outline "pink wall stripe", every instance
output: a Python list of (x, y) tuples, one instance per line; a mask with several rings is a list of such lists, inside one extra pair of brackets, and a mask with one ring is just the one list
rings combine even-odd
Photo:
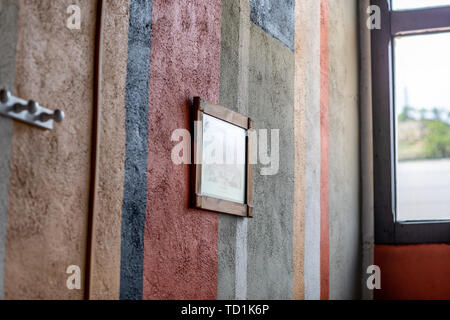
[(321, 58), (320, 62), (321, 72), (321, 87), (320, 110), (321, 138), (321, 179), (320, 194), (321, 216), (320, 256), (321, 292), (320, 296), (323, 301), (329, 299), (329, 234), (329, 44), (328, 40), (329, 34), (329, 0), (321, 0)]
[(219, 104), (219, 90), (221, 34), (221, 0), (207, 1), (185, 0), (174, 1), (158, 0), (153, 2), (153, 15), (149, 109), (149, 167), (147, 205), (147, 217), (144, 244), (144, 264), (143, 299), (217, 299), (218, 249), (218, 214), (191, 209), (189, 205), (190, 165), (174, 165), (171, 158), (171, 148), (176, 144), (171, 142), (171, 135), (177, 128), (190, 129), (190, 106), (193, 96), (199, 96)]

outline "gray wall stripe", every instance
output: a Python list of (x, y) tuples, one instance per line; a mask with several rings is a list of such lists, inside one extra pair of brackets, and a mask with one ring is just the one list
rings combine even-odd
[[(239, 49), (239, 86), (238, 91), (239, 95), (238, 106), (238, 111), (244, 115), (248, 115), (248, 104), (249, 72), (250, 38), (250, 5), (249, 0), (240, 0), (240, 8)], [(236, 232), (236, 289), (235, 298), (238, 300), (243, 300), (247, 299), (247, 266), (248, 268), (247, 260), (248, 250), (247, 246), (248, 226), (249, 219), (240, 219), (237, 221)]]
[[(268, 128), (281, 129), (281, 150), (282, 156), (280, 172), (277, 176), (267, 177), (259, 176), (259, 168), (256, 168), (255, 187), (256, 218), (248, 220), (220, 215), (219, 220), (218, 249), (218, 299), (279, 298), (292, 298), (292, 243), (294, 146), (293, 135), (293, 83), (294, 57), (292, 51), (287, 48), (289, 42), (283, 44), (274, 39), (274, 29), (264, 28), (265, 31), (250, 22), (251, 2), (253, 12), (264, 14), (266, 26), (271, 27), (270, 18), (274, 18), (261, 1), (234, 0), (222, 2), (222, 30), (221, 73), (221, 104), (251, 117), (260, 128)], [(292, 6), (281, 4), (274, 5), (280, 14), (288, 14), (292, 11), (292, 19), (288, 19), (287, 25), (292, 29), (292, 42), (294, 25), (293, 16), (294, 8), (292, 0)], [(283, 74), (283, 79), (277, 78), (278, 74)], [(270, 234), (279, 234), (271, 239)]]
[(330, 242), (330, 299), (343, 299), (347, 300), (360, 299), (361, 295), (360, 281), (361, 267), (360, 190), (359, 136), (358, 75), (358, 36), (357, 0), (342, 0), (338, 1), (330, 1), (330, 28), (333, 36), (329, 38), (330, 58), (330, 70), (329, 74), (330, 92), (330, 142), (329, 147), (330, 162), (329, 177), (330, 189), (329, 194), (330, 208), (329, 212)]
[[(235, 111), (238, 111), (239, 79), (239, 38), (240, 22), (239, 18), (240, 14), (240, 0), (222, 0), (221, 35), (221, 55), (220, 78), (220, 104)], [(218, 239), (218, 292), (217, 296), (219, 300), (230, 300), (235, 299), (236, 283), (236, 237), (237, 217), (219, 214)]]
[(146, 218), (147, 183), (148, 145), (148, 121), (150, 64), (151, 52), (152, 1), (146, 0), (130, 0), (130, 18), (128, 48), (128, 57), (126, 91), (126, 148), (124, 194), (122, 213), (121, 273), (120, 288), (120, 299), (133, 300), (142, 299), (143, 289), (143, 266), (144, 234)]
[(250, 33), (249, 102), (249, 116), (254, 120), (256, 129), (272, 129), (279, 129), (279, 169), (277, 175), (267, 176), (262, 176), (260, 170), (263, 166), (259, 164), (255, 166), (254, 179), (254, 194), (255, 218), (248, 221), (248, 277), (247, 299), (293, 299), (293, 218), (294, 192), (294, 151), (295, 147), (294, 138), (294, 76), (295, 62), (293, 52), (256, 25), (251, 22)]
[(272, 0), (250, 0), (251, 14), (250, 12), (251, 21), (285, 45), (292, 51), (294, 51), (294, 35), (295, 31), (294, 22), (294, 18), (295, 0), (281, 0), (276, 1)]
[[(2, 0), (0, 3), (0, 67), (0, 88), (4, 88), (13, 91), (15, 86), (16, 58), (17, 31), (18, 9), (18, 0)], [(11, 120), (6, 118), (0, 117), (0, 300), (4, 298), (4, 284), (5, 254), (6, 244), (8, 212), (8, 195), (10, 172), (10, 155), (13, 129)]]
[[(248, 102), (248, 66), (249, 62), (250, 12), (249, 0), (227, 0), (222, 2), (222, 16), (221, 35), (222, 39), (221, 50), (221, 66), (220, 99), (221, 104), (247, 116)], [(225, 215), (219, 215), (218, 244), (218, 299), (245, 299), (247, 286), (247, 219), (238, 218)]]

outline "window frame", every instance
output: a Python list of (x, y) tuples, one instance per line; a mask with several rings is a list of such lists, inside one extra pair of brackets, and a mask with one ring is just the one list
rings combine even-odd
[(373, 127), (374, 194), (375, 244), (407, 244), (430, 243), (450, 243), (450, 221), (428, 221), (400, 222), (396, 221), (396, 137), (394, 93), (394, 62), (393, 41), (394, 37), (402, 35), (410, 35), (450, 31), (450, 6), (395, 11), (391, 10), (391, 0), (371, 0), (371, 4), (378, 6), (381, 10), (381, 29), (371, 29), (371, 36)]

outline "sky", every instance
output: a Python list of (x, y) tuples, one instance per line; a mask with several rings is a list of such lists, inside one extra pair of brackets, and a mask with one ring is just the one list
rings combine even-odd
[[(397, 111), (401, 112), (406, 101), (412, 107), (418, 109), (424, 108), (430, 110), (436, 107), (450, 111), (450, 32), (432, 34), (397, 37), (394, 42), (395, 68), (395, 92)], [(407, 0), (418, 2), (414, 0)]]

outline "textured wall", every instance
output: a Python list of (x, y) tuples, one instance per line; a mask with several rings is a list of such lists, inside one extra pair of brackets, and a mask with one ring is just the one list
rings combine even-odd
[(279, 172), (272, 176), (260, 176), (261, 165), (255, 165), (254, 184), (254, 201), (255, 207), (254, 218), (248, 222), (248, 280), (247, 299), (292, 299), (292, 290), (293, 268), (292, 253), (294, 170), (294, 119), (294, 56), (292, 52), (257, 26), (252, 23), (250, 30), (249, 100), (249, 116), (254, 120), (256, 129), (279, 129), (279, 145), (280, 155)]
[(306, 110), (307, 106), (306, 93), (307, 84), (306, 81), (306, 57), (307, 51), (305, 46), (307, 35), (306, 29), (304, 23), (308, 14), (306, 10), (306, 2), (302, 0), (296, 0), (295, 5), (295, 47), (294, 51), (295, 61), (294, 100), (294, 128), (295, 150), (294, 187), (294, 205), (293, 228), (293, 299), (299, 300), (303, 300), (305, 297), (304, 265), (305, 261), (305, 222), (306, 200), (306, 187), (305, 183), (306, 169)]
[[(218, 298), (245, 299), (263, 298), (268, 299), (291, 299), (293, 294), (293, 237), (294, 149), (294, 55), (286, 46), (259, 27), (249, 21), (250, 3), (247, 1), (223, 1), (222, 16), (221, 88), (221, 104), (251, 117), (257, 128), (272, 129), (280, 129), (280, 171), (274, 176), (260, 176), (260, 167), (256, 167), (254, 180), (255, 192), (255, 219), (243, 219), (220, 214), (218, 241), (219, 256), (218, 281)], [(252, 10), (265, 10), (254, 6)]]
[(16, 68), (16, 95), (26, 99), (35, 99), (45, 106), (63, 109), (66, 113), (66, 120), (52, 131), (46, 131), (23, 124), (15, 122), (11, 158), (11, 172), (9, 196), (9, 210), (5, 276), (5, 297), (9, 299), (22, 298), (75, 299), (83, 297), (83, 290), (69, 291), (66, 286), (66, 268), (72, 264), (80, 266), (84, 272), (86, 251), (91, 127), (92, 117), (92, 73), (94, 45), (95, 2), (87, 0), (81, 2), (83, 19), (81, 30), (68, 30), (64, 24), (67, 18), (66, 9), (72, 1), (23, 1), (19, 2), (18, 23), (18, 38)]
[(432, 245), (413, 245), (407, 246), (375, 245), (375, 264), (381, 267), (381, 290), (375, 290), (375, 299), (382, 300), (387, 300), (391, 299), (400, 300), (410, 299), (419, 300), (450, 300), (450, 245), (446, 244), (436, 244)]
[(277, 1), (265, 0), (250, 0), (250, 7), (251, 9), (250, 14), (251, 20), (265, 31), (280, 41), (292, 51), (294, 50), (294, 32), (295, 34), (294, 19), (295, 14), (294, 12), (295, 0), (281, 0)]
[(145, 299), (181, 299), (194, 298), (213, 299), (217, 297), (217, 248), (218, 214), (189, 209), (190, 166), (186, 165), (176, 166), (171, 162), (171, 150), (174, 145), (171, 141), (172, 131), (179, 128), (190, 129), (190, 105), (193, 96), (200, 96), (215, 103), (219, 103), (220, 49), (220, 32), (221, 4), (219, 0), (204, 2), (189, 0), (175, 1), (171, 2), (161, 0), (153, 2), (153, 9), (149, 117), (149, 162), (147, 215), (144, 252), (144, 290), (143, 295)]
[[(356, 33), (356, 2), (320, 0), (296, 3), (296, 20), (299, 24), (296, 29), (296, 41), (302, 39), (303, 48), (300, 43), (295, 51), (300, 83), (304, 80), (305, 88), (301, 91), (296, 91), (299, 100), (305, 111), (306, 123), (305, 146), (305, 198), (304, 225), (294, 222), (298, 229), (304, 228), (304, 269), (297, 272), (304, 274), (304, 295), (305, 299), (352, 298), (359, 298), (358, 277), (360, 273), (359, 244), (360, 225), (359, 214), (359, 139), (358, 116), (358, 51)], [(301, 287), (293, 292), (302, 298)], [(301, 139), (301, 134), (296, 133), (296, 139)], [(304, 30), (304, 36), (297, 30)]]
[(329, 34), (330, 26), (329, 17), (330, 13), (329, 6), (329, 0), (321, 0), (320, 8), (321, 16), (320, 49), (320, 89), (321, 93), (320, 102), (320, 132), (321, 136), (320, 147), (321, 152), (320, 179), (320, 200), (321, 212), (320, 223), (321, 227), (320, 248), (321, 253), (320, 257), (321, 283), (321, 299), (325, 300), (329, 299), (330, 247), (329, 221), (330, 201), (330, 121), (330, 82), (329, 69), (330, 61)]
[[(240, 81), (239, 73), (241, 60), (239, 45), (241, 41), (240, 30), (245, 27), (241, 23), (241, 0), (222, 1), (221, 35), (221, 55), (220, 78), (220, 104), (238, 112), (239, 98), (239, 88), (243, 85)], [(239, 218), (228, 215), (219, 215), (218, 238), (218, 299), (236, 299), (236, 253), (239, 248), (245, 250), (242, 243), (237, 243), (236, 234), (237, 223)]]
[[(17, 22), (18, 4), (17, 0), (2, 0), (0, 4), (0, 43), (2, 44), (0, 47), (0, 89), (4, 88), (12, 91), (14, 88), (15, 79), (17, 32)], [(12, 120), (6, 118), (0, 117), (0, 210), (0, 300), (3, 299), (4, 291), (4, 278), (5, 256), (6, 239), (8, 218), (8, 192), (10, 172), (10, 158), (12, 135)]]
[(367, 8), (370, 4), (370, 0), (362, 0), (358, 1), (359, 33), (360, 62), (359, 75), (360, 132), (361, 138), (360, 146), (361, 180), (361, 238), (362, 252), (361, 256), (362, 264), (362, 269), (360, 285), (361, 287), (361, 298), (365, 300), (373, 300), (373, 291), (367, 288), (365, 271), (370, 266), (374, 264), (374, 196), (373, 191), (374, 187), (373, 182), (373, 148), (372, 105), (371, 68), (371, 31), (367, 28), (366, 23)]
[(120, 299), (142, 299), (144, 234), (146, 213), (147, 187), (148, 145), (148, 126), (150, 54), (152, 19), (152, 1), (144, 0), (130, 0), (129, 34), (128, 39), (128, 54), (126, 88), (126, 145), (125, 176), (122, 215), (121, 271), (120, 276)]
[(306, 31), (306, 39), (305, 46), (307, 51), (305, 55), (306, 62), (306, 66), (304, 71), (307, 85), (305, 94), (306, 104), (306, 165), (305, 182), (306, 186), (305, 217), (305, 260), (304, 264), (305, 284), (305, 299), (320, 299), (320, 238), (321, 232), (320, 225), (320, 177), (321, 171), (320, 167), (321, 163), (320, 142), (321, 138), (320, 117), (320, 81), (321, 77), (320, 72), (320, 2), (315, 0), (308, 0), (306, 3), (307, 18), (303, 19)]
[(104, 11), (102, 71), (101, 111), (101, 119), (97, 174), (99, 178), (93, 224), (91, 255), (90, 286), (90, 299), (118, 299), (120, 287), (121, 237), (121, 216), (123, 197), (125, 150), (125, 93), (127, 62), (128, 27), (129, 21), (129, 0), (124, 0), (105, 1)]
[[(328, 9), (328, 0), (288, 0), (276, 2), (264, 0), (166, 1), (123, 0), (106, 2), (102, 95), (103, 109), (99, 161), (99, 182), (94, 220), (91, 298), (128, 299), (298, 299), (357, 298), (359, 275), (359, 204), (356, 1), (332, 1)], [(44, 105), (65, 109), (68, 119), (52, 132), (43, 132), (21, 124), (14, 125), (9, 210), (8, 246), (6, 252), (6, 297), (11, 298), (80, 298), (84, 293), (65, 289), (65, 268), (70, 264), (85, 265), (89, 183), (95, 6), (92, 1), (81, 1), (83, 22), (81, 31), (70, 31), (64, 27), (66, 3), (20, 0), (16, 90), (23, 98), (35, 98)], [(188, 165), (175, 166), (171, 160), (173, 130), (190, 127), (191, 98), (198, 95), (251, 117), (260, 129), (280, 129), (280, 170), (275, 176), (262, 176), (257, 164), (254, 176), (255, 218), (247, 219), (190, 209), (190, 169)], [(7, 155), (4, 162), (0, 175), (8, 174)], [(1, 51), (9, 50), (13, 58), (15, 45)], [(0, 198), (6, 204), (5, 187)], [(7, 147), (8, 139), (1, 138), (0, 142)]]
[(330, 299), (360, 299), (360, 282), (357, 276), (361, 273), (360, 216), (359, 127), (358, 82), (357, 0), (336, 0), (330, 2), (330, 30), (333, 36), (329, 38), (330, 56), (329, 81), (330, 95), (330, 188), (329, 192), (330, 196)]

